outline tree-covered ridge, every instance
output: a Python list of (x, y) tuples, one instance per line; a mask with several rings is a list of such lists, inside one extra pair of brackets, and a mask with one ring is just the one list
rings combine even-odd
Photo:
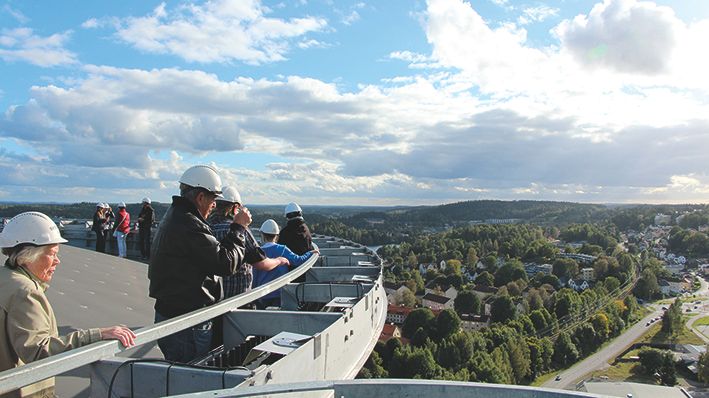
[(469, 221), (481, 221), (493, 219), (516, 219), (536, 223), (562, 223), (598, 221), (604, 218), (606, 207), (602, 205), (573, 203), (569, 202), (537, 201), (522, 200), (518, 201), (480, 200), (453, 203), (430, 208), (415, 208), (407, 211), (389, 212), (391, 219), (406, 221), (411, 223), (433, 225), (437, 223), (453, 223)]

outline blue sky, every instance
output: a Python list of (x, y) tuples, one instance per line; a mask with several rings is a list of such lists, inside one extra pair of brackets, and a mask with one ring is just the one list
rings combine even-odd
[(553, 2), (498, 0), (291, 1), (221, 0), (170, 2), (3, 2), (0, 12), (0, 201), (136, 201), (146, 195), (163, 202), (176, 192), (179, 173), (194, 163), (209, 163), (218, 167), (226, 185), (236, 185), (247, 202), (268, 204), (296, 201), (306, 204), (432, 204), (479, 199), (527, 199), (596, 202), (684, 203), (709, 201), (709, 59), (704, 48), (709, 37), (709, 1), (566, 0)]

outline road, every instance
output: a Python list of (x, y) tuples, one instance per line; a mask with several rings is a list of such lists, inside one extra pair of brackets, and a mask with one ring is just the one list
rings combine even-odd
[(652, 313), (628, 329), (602, 349), (566, 370), (559, 373), (560, 380), (551, 379), (543, 384), (542, 387), (561, 389), (572, 387), (578, 381), (591, 371), (596, 369), (600, 369), (608, 366), (608, 362), (613, 359), (621, 353), (637, 339), (647, 332), (649, 329), (646, 325), (652, 318), (661, 316), (663, 310), (655, 309)]
[[(591, 371), (607, 367), (609, 362), (621, 353), (636, 340), (648, 331), (649, 329), (646, 325), (651, 319), (662, 315), (662, 311), (659, 306), (654, 306), (654, 311), (620, 335), (604, 348), (566, 370), (559, 373), (560, 380), (551, 379), (542, 385), (544, 387), (562, 389), (574, 386), (580, 380)], [(698, 319), (707, 315), (703, 312), (693, 317), (687, 322), (687, 326), (706, 342), (709, 343), (709, 339), (691, 325)], [(705, 296), (709, 294), (709, 284), (703, 278), (699, 278), (701, 285), (700, 289), (693, 294), (700, 296)]]

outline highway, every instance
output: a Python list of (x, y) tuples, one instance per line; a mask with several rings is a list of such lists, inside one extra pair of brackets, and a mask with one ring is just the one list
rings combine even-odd
[[(560, 379), (558, 381), (553, 378), (543, 384), (542, 387), (564, 389), (572, 387), (585, 376), (592, 371), (598, 369), (603, 369), (609, 366), (608, 363), (621, 353), (636, 340), (646, 333), (649, 329), (646, 325), (651, 319), (662, 315), (662, 311), (659, 305), (655, 305), (652, 313), (641, 320), (627, 330), (602, 349), (566, 370), (559, 373)], [(692, 325), (696, 320), (706, 315), (706, 312), (700, 310), (701, 313), (693, 317), (687, 322), (687, 326), (697, 334), (700, 338), (709, 343), (709, 339), (696, 329)], [(709, 291), (709, 284), (703, 278), (699, 278), (701, 285), (700, 289), (693, 294), (700, 296), (706, 296)], [(684, 312), (687, 305), (693, 309), (692, 304), (686, 304), (683, 308)]]
[(559, 373), (560, 380), (551, 379), (543, 384), (542, 387), (564, 389), (574, 387), (577, 382), (590, 372), (596, 369), (601, 369), (608, 366), (608, 362), (624, 351), (630, 345), (637, 339), (646, 333), (649, 329), (646, 325), (652, 318), (661, 316), (662, 310), (656, 309), (650, 314), (631, 327), (599, 351), (572, 366), (572, 367)]

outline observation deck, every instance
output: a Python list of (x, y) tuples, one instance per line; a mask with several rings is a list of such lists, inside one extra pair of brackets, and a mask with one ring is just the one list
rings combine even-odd
[[(320, 248), (320, 255), (311, 257), (306, 263), (266, 285), (206, 308), (153, 325), (153, 300), (147, 297), (147, 268), (145, 264), (64, 245), (59, 253), (62, 260), (48, 293), (63, 334), (71, 329), (126, 324), (137, 332), (136, 348), (124, 350), (117, 341), (103, 341), (0, 373), (0, 394), (58, 374), (57, 391), (60, 396), (158, 397), (162, 396), (217, 397), (226, 396), (411, 397), (597, 397), (593, 394), (558, 390), (473, 383), (411, 380), (353, 380), (370, 354), (382, 330), (386, 318), (387, 300), (383, 287), (382, 260), (365, 246), (335, 238), (315, 236), (314, 243)], [(224, 344), (205, 357), (188, 364), (166, 363), (155, 348), (156, 339), (223, 315)], [(239, 309), (255, 300), (281, 288), (281, 306), (264, 310)], [(86, 248), (87, 243), (74, 236), (67, 236), (70, 242)]]

